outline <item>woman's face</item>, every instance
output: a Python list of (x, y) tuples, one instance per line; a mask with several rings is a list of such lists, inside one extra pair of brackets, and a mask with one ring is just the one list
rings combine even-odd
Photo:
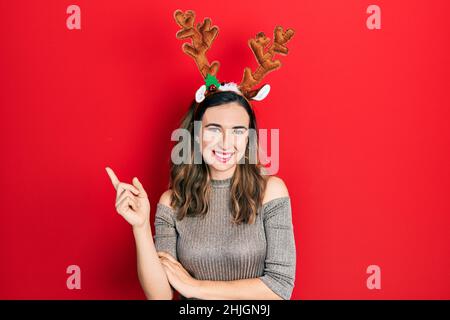
[(201, 148), (203, 159), (212, 169), (223, 173), (233, 170), (240, 159), (244, 157), (248, 139), (248, 132), (250, 119), (244, 107), (234, 102), (208, 108), (203, 115), (200, 133), (200, 138), (202, 143)]

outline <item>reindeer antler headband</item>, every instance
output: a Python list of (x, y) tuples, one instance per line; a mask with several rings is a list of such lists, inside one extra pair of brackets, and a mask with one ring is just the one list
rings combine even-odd
[(197, 90), (195, 98), (197, 103), (202, 102), (208, 94), (217, 91), (233, 91), (244, 96), (248, 99), (260, 101), (264, 99), (268, 94), (270, 90), (270, 85), (266, 84), (257, 89), (253, 89), (268, 73), (281, 67), (281, 62), (278, 60), (273, 60), (275, 54), (287, 55), (288, 49), (285, 45), (292, 38), (295, 33), (293, 29), (287, 29), (285, 32), (281, 26), (277, 26), (274, 31), (274, 41), (269, 46), (270, 40), (263, 32), (258, 33), (255, 38), (249, 40), (248, 43), (258, 62), (258, 66), (254, 73), (249, 67), (245, 68), (243, 78), (239, 85), (232, 82), (220, 83), (216, 77), (220, 64), (217, 60), (210, 64), (206, 56), (207, 53), (218, 34), (219, 30), (217, 26), (211, 26), (211, 19), (205, 18), (203, 22), (194, 27), (195, 19), (195, 12), (190, 10), (183, 12), (177, 9), (174, 14), (175, 21), (181, 28), (175, 36), (179, 39), (191, 39), (191, 43), (183, 43), (182, 48), (185, 53), (194, 59), (206, 83)]

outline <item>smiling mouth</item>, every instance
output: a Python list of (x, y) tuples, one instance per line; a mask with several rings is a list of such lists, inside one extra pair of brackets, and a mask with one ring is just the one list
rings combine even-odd
[(225, 163), (231, 159), (234, 154), (234, 152), (221, 152), (213, 150), (213, 154), (215, 158), (219, 161), (223, 163)]

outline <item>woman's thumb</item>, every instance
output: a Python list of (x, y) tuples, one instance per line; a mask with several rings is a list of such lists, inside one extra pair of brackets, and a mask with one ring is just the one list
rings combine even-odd
[(136, 176), (132, 180), (133, 185), (140, 191), (140, 194), (146, 195), (145, 191), (142, 184), (141, 183)]

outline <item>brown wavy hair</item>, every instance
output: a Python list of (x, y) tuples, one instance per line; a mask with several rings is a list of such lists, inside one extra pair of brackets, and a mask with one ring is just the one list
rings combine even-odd
[[(187, 216), (199, 215), (203, 216), (207, 214), (209, 207), (209, 200), (211, 192), (211, 179), (208, 165), (203, 160), (200, 154), (201, 163), (194, 163), (195, 152), (200, 148), (194, 148), (195, 139), (194, 134), (194, 121), (201, 121), (206, 110), (212, 107), (234, 102), (242, 106), (248, 114), (250, 119), (249, 128), (254, 129), (255, 134), (249, 135), (243, 163), (238, 163), (235, 171), (231, 180), (230, 192), (231, 200), (231, 210), (234, 224), (246, 223), (251, 224), (255, 222), (258, 211), (262, 203), (266, 185), (266, 180), (262, 173), (264, 169), (258, 158), (258, 134), (256, 118), (252, 108), (246, 98), (232, 91), (220, 91), (207, 96), (200, 104), (193, 102), (181, 123), (180, 127), (189, 131), (191, 151), (188, 163), (175, 164), (171, 163), (170, 187), (172, 191), (171, 200), (171, 206), (178, 211), (177, 218), (180, 220)], [(257, 161), (248, 161), (251, 155)]]

